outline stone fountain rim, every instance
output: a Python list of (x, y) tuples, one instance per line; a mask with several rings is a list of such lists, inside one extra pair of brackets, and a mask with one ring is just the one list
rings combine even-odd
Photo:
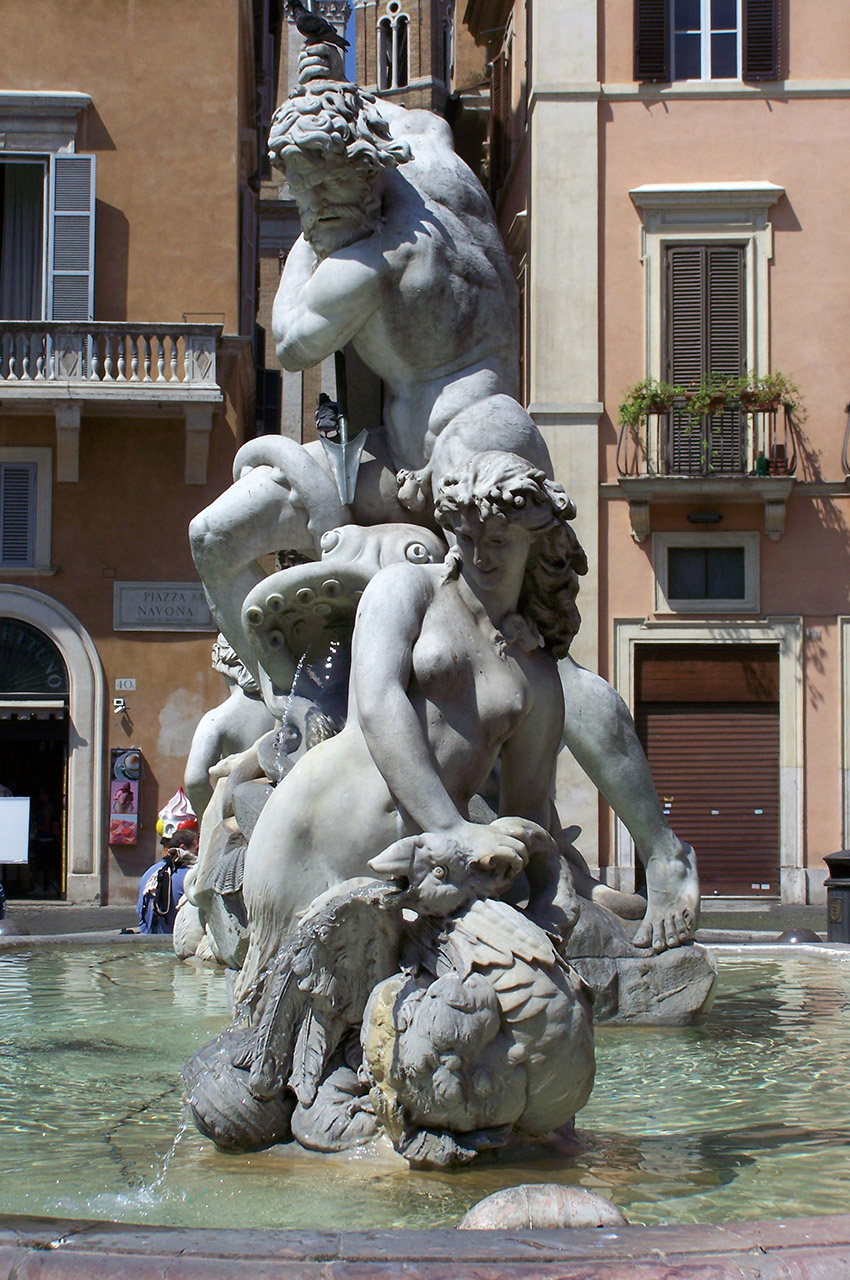
[(690, 1274), (684, 1268), (698, 1263), (700, 1273), (713, 1278), (756, 1273), (764, 1280), (788, 1276), (790, 1263), (800, 1280), (840, 1275), (850, 1255), (850, 1214), (816, 1217), (661, 1227), (638, 1226), (529, 1231), (394, 1230), (354, 1232), (188, 1229), (0, 1215), (0, 1280), (45, 1277), (49, 1280), (96, 1280), (115, 1275), (116, 1260), (127, 1280), (160, 1280), (179, 1274), (181, 1280), (271, 1280), (380, 1280), (404, 1273), (414, 1280), (446, 1280), (448, 1274), (461, 1280), (468, 1266), (479, 1280), (553, 1280), (553, 1263), (586, 1280), (660, 1280), (664, 1276)]
[[(580, 1266), (583, 1280), (658, 1280), (699, 1259), (700, 1267), (711, 1279), (743, 1274), (757, 1266), (761, 1280), (785, 1277), (792, 1262), (799, 1280), (821, 1280), (850, 1262), (850, 1213), (785, 1219), (735, 1220), (719, 1223), (523, 1231), (463, 1231), (452, 1229), (405, 1229), (353, 1232), (165, 1227), (36, 1216), (0, 1214), (0, 1280), (99, 1280), (114, 1276), (117, 1259), (126, 1280), (163, 1280), (179, 1271), (180, 1280), (317, 1280), (390, 1280), (403, 1268), (412, 1280), (464, 1280), (459, 1267), (473, 1267), (476, 1280), (552, 1280), (552, 1263)], [(111, 945), (118, 942), (170, 949), (170, 936), (98, 932), (0, 937), (0, 952), (24, 952), (49, 946)], [(814, 957), (850, 958), (850, 945), (833, 943), (787, 945), (731, 932), (727, 940), (702, 943), (707, 950), (732, 954), (788, 952)]]

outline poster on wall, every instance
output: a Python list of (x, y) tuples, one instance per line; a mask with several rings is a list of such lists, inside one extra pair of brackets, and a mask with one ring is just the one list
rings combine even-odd
[(111, 753), (109, 838), (110, 845), (135, 845), (137, 841), (139, 820), (141, 755), (139, 748), (112, 748)]
[(30, 825), (29, 817), (30, 809), (30, 797), (14, 797), (9, 795), (0, 797), (0, 863), (9, 864), (25, 864), (28, 860)]

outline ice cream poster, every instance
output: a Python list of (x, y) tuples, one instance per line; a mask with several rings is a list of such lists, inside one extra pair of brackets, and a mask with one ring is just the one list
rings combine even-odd
[(141, 758), (138, 748), (124, 749), (111, 749), (110, 791), (109, 844), (114, 845), (134, 845), (137, 841), (139, 814), (139, 781)]

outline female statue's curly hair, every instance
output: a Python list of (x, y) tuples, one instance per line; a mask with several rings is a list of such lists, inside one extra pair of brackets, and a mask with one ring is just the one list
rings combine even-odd
[[(435, 503), (436, 520), (445, 528), (451, 531), (458, 516), (472, 512), (482, 523), (491, 519), (522, 523), (534, 536), (518, 606), (519, 612), (538, 629), (545, 648), (556, 658), (565, 657), (581, 622), (576, 602), (580, 576), (588, 572), (587, 558), (570, 523), (577, 511), (561, 485), (548, 479), (545, 474), (519, 455), (504, 452), (490, 451), (473, 455), (457, 474), (442, 476)], [(459, 577), (462, 561), (458, 548), (451, 549), (446, 559), (448, 578)]]

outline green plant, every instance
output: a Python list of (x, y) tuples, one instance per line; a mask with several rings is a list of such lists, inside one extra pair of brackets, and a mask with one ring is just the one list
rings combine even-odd
[(806, 414), (805, 406), (798, 387), (794, 380), (780, 371), (760, 376), (751, 371), (741, 378), (729, 384), (729, 393), (739, 399), (745, 411), (752, 412), (771, 410), (783, 406), (790, 412), (797, 423), (805, 422)]
[(683, 388), (652, 378), (647, 378), (626, 389), (618, 410), (618, 417), (621, 426), (629, 428), (634, 434), (648, 414), (668, 413), (676, 398), (684, 394)]
[(686, 390), (686, 409), (690, 416), (699, 421), (703, 416), (715, 414), (725, 407), (729, 394), (728, 383), (713, 374), (709, 381)]

